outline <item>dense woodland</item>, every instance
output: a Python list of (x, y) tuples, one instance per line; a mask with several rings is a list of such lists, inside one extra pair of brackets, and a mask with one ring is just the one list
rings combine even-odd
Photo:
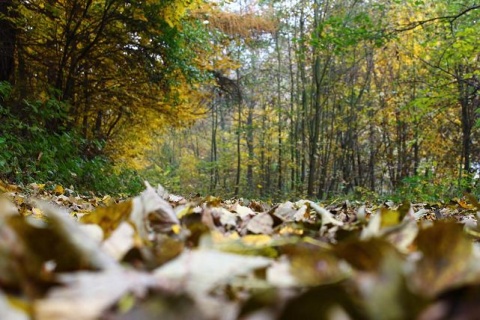
[(18, 320), (169, 319), (227, 320), (320, 319), (478, 319), (480, 294), (480, 162), (479, 157), (480, 105), (480, 3), (468, 0), (257, 0), (222, 1), (204, 0), (0, 0), (0, 319)]
[(475, 187), (475, 169), (478, 165), (478, 119), (480, 81), (479, 28), (480, 5), (474, 1), (395, 0), (373, 1), (347, 0), (240, 1), (229, 3), (184, 0), (140, 1), (95, 0), (38, 1), (5, 0), (0, 2), (0, 169), (2, 178), (18, 183), (54, 181), (80, 189), (101, 192), (138, 192), (143, 179), (161, 183), (173, 191), (273, 199), (304, 196), (322, 198), (352, 194), (362, 197), (398, 193), (403, 197), (423, 195), (437, 197)]

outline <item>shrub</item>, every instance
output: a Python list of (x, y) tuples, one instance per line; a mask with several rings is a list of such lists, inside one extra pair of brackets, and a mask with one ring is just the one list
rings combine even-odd
[(62, 116), (58, 111), (60, 102), (50, 99), (43, 105), (39, 102), (33, 102), (24, 101), (24, 106), (31, 110), (28, 118), (21, 118), (15, 114), (7, 107), (11, 86), (5, 82), (0, 82), (0, 120), (2, 124), (0, 128), (0, 178), (19, 184), (25, 184), (33, 182), (51, 182), (73, 187), (81, 192), (91, 191), (96, 193), (111, 194), (137, 194), (144, 186), (136, 171), (126, 169), (122, 170), (115, 170), (112, 161), (106, 157), (101, 155), (90, 158), (83, 155), (83, 150), (93, 141), (87, 141), (74, 131), (63, 130), (59, 133), (47, 130), (48, 122)]

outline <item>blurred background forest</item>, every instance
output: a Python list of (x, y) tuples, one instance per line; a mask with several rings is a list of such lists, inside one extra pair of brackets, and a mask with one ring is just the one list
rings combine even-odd
[(480, 4), (467, 0), (317, 0), (261, 1), (245, 0), (225, 2), (205, 0), (50, 0), (44, 1), (2, 0), (0, 4), (0, 178), (19, 184), (51, 181), (84, 192), (136, 194), (145, 179), (179, 193), (273, 199), (308, 197), (322, 199), (348, 195), (360, 198), (391, 196), (431, 201), (462, 194), (463, 190), (474, 189), (479, 162), (479, 148)]

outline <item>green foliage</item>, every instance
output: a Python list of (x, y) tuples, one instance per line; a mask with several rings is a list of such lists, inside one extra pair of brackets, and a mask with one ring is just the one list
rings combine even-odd
[(378, 199), (379, 197), (378, 193), (369, 189), (369, 188), (358, 186), (354, 188), (354, 193), (353, 197), (356, 199), (363, 201), (374, 201)]
[(350, 12), (344, 15), (333, 16), (320, 23), (316, 31), (313, 35), (311, 42), (312, 46), (325, 50), (332, 50), (338, 54), (346, 51), (350, 47), (352, 47), (363, 41), (371, 41), (378, 47), (384, 44), (386, 39), (380, 30), (381, 28), (375, 25), (375, 23), (367, 12)]
[(103, 194), (123, 194), (132, 195), (140, 192), (144, 187), (143, 181), (136, 171), (131, 169), (123, 169), (119, 171), (115, 170), (110, 160), (104, 157), (97, 157), (91, 160), (81, 160), (74, 163), (79, 166), (79, 173), (75, 180), (81, 191), (92, 191)]
[(180, 182), (180, 177), (177, 173), (178, 165), (173, 164), (169, 164), (161, 168), (157, 166), (155, 166), (146, 169), (141, 172), (142, 177), (147, 181), (153, 185), (161, 184), (163, 186), (168, 190), (175, 193), (183, 192), (182, 186)]
[[(12, 87), (10, 83), (5, 81), (1, 81), (3, 82), (0, 82), (0, 102), (9, 97), (10, 94), (12, 90)], [(1, 108), (1, 104), (0, 106)]]
[(143, 187), (142, 180), (133, 170), (123, 170), (115, 172), (112, 162), (104, 156), (85, 157), (84, 153), (86, 148), (94, 142), (83, 139), (74, 131), (61, 133), (49, 132), (48, 123), (62, 116), (59, 102), (54, 99), (48, 99), (46, 103), (25, 101), (23, 107), (30, 108), (30, 118), (20, 119), (2, 104), (8, 99), (11, 89), (9, 83), (0, 83), (0, 114), (2, 125), (0, 129), (0, 178), (20, 184), (25, 184), (33, 182), (51, 182), (73, 187), (77, 190), (85, 192), (89, 191), (108, 194), (121, 193), (134, 194), (139, 192)]
[(441, 201), (448, 201), (455, 197), (461, 197), (465, 191), (471, 189), (472, 183), (472, 179), (469, 175), (461, 179), (449, 178), (445, 177), (440, 180), (436, 179), (430, 175), (419, 175), (415, 176), (409, 177), (403, 179), (400, 187), (388, 197), (393, 200), (399, 202), (406, 200), (414, 202), (425, 202), (429, 203)]

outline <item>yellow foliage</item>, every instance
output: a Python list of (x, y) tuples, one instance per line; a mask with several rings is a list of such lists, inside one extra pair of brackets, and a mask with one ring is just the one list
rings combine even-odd
[(163, 19), (164, 19), (170, 27), (178, 27), (181, 20), (185, 15), (188, 10), (200, 5), (200, 1), (184, 0), (178, 0), (172, 3), (165, 7)]
[(132, 202), (133, 201), (130, 200), (117, 204), (112, 205), (108, 207), (99, 207), (93, 212), (89, 214), (82, 217), (81, 220), (82, 223), (90, 223), (99, 225), (102, 229), (104, 233), (104, 237), (106, 238), (119, 226), (121, 222), (128, 220), (132, 211)]
[(262, 234), (258, 234), (260, 235), (247, 235), (243, 237), (242, 236), (242, 241), (245, 245), (252, 246), (261, 246), (268, 245), (271, 243), (272, 239), (270, 236)]
[[(209, 98), (208, 93), (202, 92), (198, 86), (190, 86), (185, 79), (179, 85), (172, 89), (170, 93), (172, 97), (169, 101), (153, 101), (151, 105), (147, 104), (136, 107), (137, 111), (133, 114), (131, 119), (123, 124), (118, 135), (111, 142), (107, 151), (110, 155), (120, 167), (126, 167), (138, 170), (143, 169), (151, 165), (151, 161), (147, 158), (147, 154), (153, 149), (156, 144), (158, 135), (173, 127), (181, 127), (190, 125), (197, 119), (205, 114), (205, 104)], [(144, 102), (140, 99), (139, 103)]]
[(54, 193), (55, 191), (55, 194), (59, 195), (64, 193), (64, 190), (63, 186), (59, 185), (56, 185), (55, 188)]
[(252, 36), (264, 33), (274, 33), (278, 27), (278, 23), (275, 19), (271, 18), (268, 13), (264, 13), (262, 16), (251, 13), (247, 13), (243, 14), (221, 11), (211, 7), (204, 6), (192, 12), (192, 16), (208, 21), (208, 27), (212, 29), (217, 29), (229, 35), (248, 39)]

